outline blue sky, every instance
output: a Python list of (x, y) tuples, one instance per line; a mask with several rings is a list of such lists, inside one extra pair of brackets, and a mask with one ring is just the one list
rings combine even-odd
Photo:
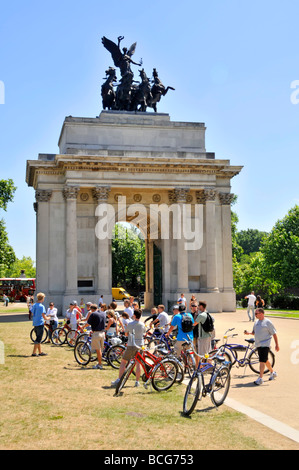
[(137, 61), (142, 57), (145, 70), (150, 77), (153, 67), (157, 68), (162, 82), (175, 88), (159, 104), (158, 111), (169, 113), (172, 121), (191, 121), (206, 122), (206, 151), (215, 152), (217, 158), (229, 159), (233, 165), (244, 165), (241, 174), (232, 180), (232, 192), (238, 195), (238, 203), (233, 207), (239, 217), (238, 229), (255, 228), (269, 232), (277, 220), (285, 216), (289, 209), (299, 202), (298, 184), (299, 106), (291, 103), (291, 83), (299, 78), (299, 38), (298, 29), (299, 3), (295, 0), (275, 1), (199, 0), (138, 2), (134, 0), (106, 2), (100, 0), (20, 1), (2, 1), (0, 24), (0, 81), (5, 85), (5, 103), (0, 105), (0, 179), (12, 178), (18, 188), (13, 203), (0, 216), (5, 219), (10, 242), (18, 257), (30, 256), (35, 260), (35, 214), (33, 210), (34, 190), (25, 184), (26, 159), (36, 159), (39, 153), (57, 153), (59, 135), (65, 116), (96, 117), (101, 111), (100, 89), (106, 68), (112, 64), (109, 54), (99, 40), (104, 35), (115, 41), (119, 35), (125, 36), (123, 46), (129, 46), (137, 40), (137, 48), (134, 57)]

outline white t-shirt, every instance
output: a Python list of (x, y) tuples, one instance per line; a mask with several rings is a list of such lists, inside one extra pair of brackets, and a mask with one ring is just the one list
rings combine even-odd
[(134, 310), (133, 308), (129, 307), (128, 307), (124, 309), (124, 312), (128, 314), (130, 318), (132, 318)]
[(254, 307), (256, 299), (256, 296), (251, 294), (247, 296), (248, 300), (248, 306), (252, 306)]
[(159, 321), (159, 325), (162, 329), (163, 327), (163, 331), (166, 332), (169, 330), (169, 326), (165, 326), (170, 322), (168, 314), (164, 311), (160, 313), (157, 318)]
[(178, 299), (178, 303), (182, 305), (186, 305), (185, 306), (187, 305), (187, 301), (185, 297), (181, 297)]
[(46, 321), (47, 324), (50, 324), (50, 321), (53, 320), (58, 322), (57, 312), (57, 308), (53, 307), (55, 308), (50, 309), (49, 307), (47, 311), (47, 316), (50, 316), (51, 318), (51, 319)]

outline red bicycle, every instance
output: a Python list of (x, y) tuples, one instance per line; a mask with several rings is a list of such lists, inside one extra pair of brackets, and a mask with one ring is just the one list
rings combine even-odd
[(160, 356), (155, 356), (143, 347), (139, 347), (135, 345), (138, 348), (134, 357), (129, 362), (119, 382), (117, 383), (115, 395), (117, 396), (123, 388), (133, 371), (138, 362), (144, 370), (143, 378), (145, 389), (150, 382), (155, 390), (159, 392), (167, 390), (175, 383), (178, 371), (177, 365), (175, 361), (169, 358), (164, 359)]

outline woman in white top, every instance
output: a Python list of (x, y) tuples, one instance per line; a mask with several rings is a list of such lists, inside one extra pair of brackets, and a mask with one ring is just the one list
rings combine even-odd
[(47, 316), (49, 316), (51, 318), (45, 322), (49, 325), (51, 325), (51, 329), (49, 331), (49, 342), (50, 342), (53, 330), (58, 327), (58, 321), (57, 312), (57, 308), (54, 307), (54, 303), (52, 302), (50, 302), (49, 307), (47, 311)]

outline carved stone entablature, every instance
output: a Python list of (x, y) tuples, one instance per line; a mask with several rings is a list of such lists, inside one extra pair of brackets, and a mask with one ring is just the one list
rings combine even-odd
[(110, 186), (98, 186), (92, 189), (93, 198), (99, 203), (102, 202), (107, 202), (111, 188)]
[(51, 198), (52, 194), (52, 190), (36, 190), (35, 197), (37, 202), (49, 202), (49, 201)]
[(219, 199), (221, 204), (224, 205), (230, 205), (232, 203), (234, 196), (234, 194), (228, 193), (224, 193), (220, 192), (219, 195)]
[(178, 187), (173, 190), (170, 190), (168, 193), (169, 199), (169, 203), (183, 203), (190, 202), (190, 198), (188, 198), (189, 194), (189, 188), (182, 188)]
[(63, 189), (63, 196), (66, 200), (69, 199), (77, 199), (78, 191), (79, 193), (79, 188), (78, 186), (74, 186), (66, 185)]

